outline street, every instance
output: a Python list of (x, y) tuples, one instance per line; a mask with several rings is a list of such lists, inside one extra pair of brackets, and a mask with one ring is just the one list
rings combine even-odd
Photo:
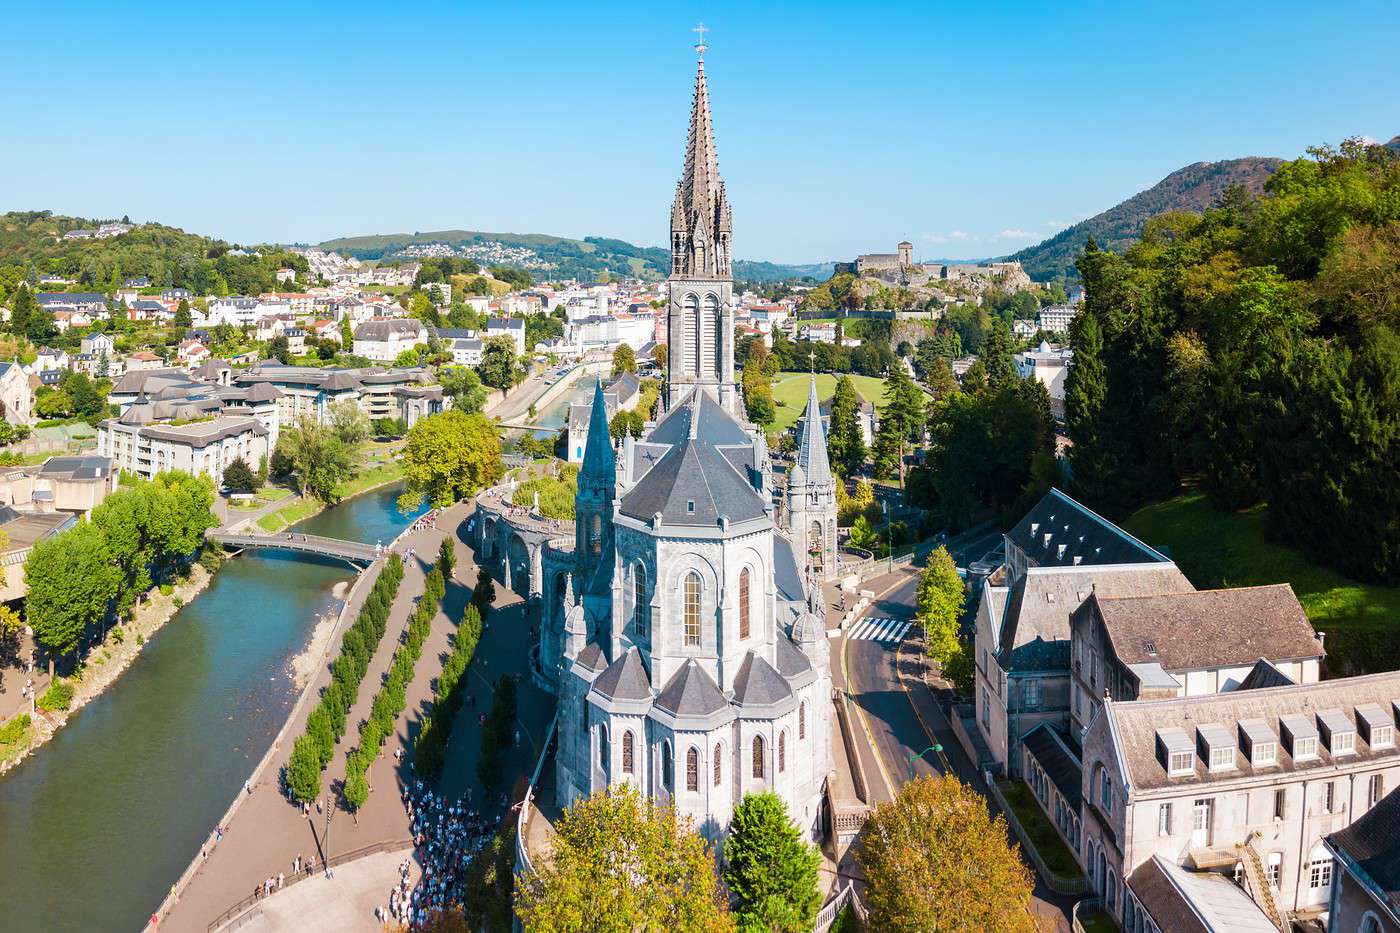
[[(960, 746), (933, 690), (923, 681), (922, 629), (902, 624), (914, 618), (920, 567), (907, 567), (862, 583), (877, 595), (865, 615), (866, 625), (857, 619), (841, 642), (839, 667), (833, 679), (843, 682), (857, 709), (854, 726), (866, 735), (867, 741), (856, 745), (868, 779), (871, 806), (890, 800), (912, 776), (951, 772), (986, 796), (985, 784)], [(1051, 893), (1037, 877), (1032, 909), (1043, 930), (1070, 930), (1069, 911), (1076, 898)], [(1000, 542), (1000, 534), (991, 530), (951, 540), (949, 549), (959, 567), (977, 559)], [(897, 625), (882, 624), (882, 620), (895, 620)]]

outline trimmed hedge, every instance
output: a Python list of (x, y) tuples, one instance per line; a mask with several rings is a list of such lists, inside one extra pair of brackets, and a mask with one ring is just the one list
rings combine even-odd
[(340, 653), (331, 667), (332, 681), (322, 692), (320, 701), (308, 716), (305, 733), (295, 741), (291, 755), (283, 773), (284, 784), (300, 802), (310, 803), (319, 796), (321, 775), (334, 752), (335, 745), (344, 734), (348, 712), (356, 701), (360, 684), (385, 632), (388, 616), (404, 574), (403, 563), (398, 554), (391, 554), (376, 580), (355, 621), (344, 633)]
[(435, 684), (432, 708), (424, 721), (422, 730), (415, 746), (415, 769), (419, 775), (433, 781), (439, 777), (445, 761), (445, 752), (455, 720), (462, 704), (465, 682), (463, 677), (473, 658), (482, 633), (482, 619), (477, 607), (469, 604), (456, 632), (453, 650), (445, 662), (441, 674)]
[(355, 811), (362, 807), (368, 796), (368, 786), (365, 775), (370, 764), (386, 739), (392, 734), (395, 722), (406, 706), (406, 686), (410, 683), (433, 619), (445, 594), (445, 583), (442, 571), (435, 566), (425, 579), (425, 591), (412, 614), (403, 640), (396, 651), (383, 684), (372, 702), (370, 716), (361, 724), (357, 746), (347, 757), (344, 791), (345, 802)]

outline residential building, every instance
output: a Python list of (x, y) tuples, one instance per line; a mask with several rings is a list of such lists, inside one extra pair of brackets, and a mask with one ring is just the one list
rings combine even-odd
[(118, 419), (106, 419), (99, 425), (98, 452), (102, 456), (111, 458), (116, 468), (149, 478), (162, 471), (177, 470), (210, 476), (216, 484), (222, 484), (224, 470), (235, 460), (241, 458), (255, 470), (272, 451), (267, 428), (257, 418), (223, 415), (193, 415), (204, 410), (196, 407), (171, 406), (173, 417), (168, 421), (147, 421), (165, 402), (148, 405), (134, 405)]
[(506, 337), (512, 341), (514, 351), (517, 356), (523, 356), (525, 352), (525, 320), (521, 318), (511, 318), (489, 317), (487, 323), (486, 332), (486, 339), (497, 337)]
[(304, 416), (324, 422), (332, 405), (346, 399), (355, 401), (371, 419), (384, 418), (403, 419), (410, 427), (422, 418), (443, 410), (442, 387), (432, 383), (430, 373), (421, 369), (387, 369), (376, 367), (357, 369), (328, 369), (313, 367), (285, 366), (268, 361), (232, 377), (235, 388), (264, 384), (277, 389), (280, 424), (293, 426)]
[(39, 292), (35, 296), (38, 304), (46, 310), (53, 312), (62, 310), (73, 311), (83, 311), (94, 317), (105, 317), (107, 310), (107, 299), (103, 294), (95, 292)]
[(18, 362), (0, 362), (0, 414), (10, 425), (32, 425), (35, 420), (32, 414), (32, 391), (29, 381), (29, 376)]
[(391, 320), (372, 320), (355, 327), (353, 347), (354, 354), (378, 362), (393, 363), (403, 351), (412, 349), (427, 340), (427, 330), (418, 319), (407, 318)]
[(1021, 379), (1035, 378), (1045, 386), (1050, 397), (1052, 413), (1057, 419), (1064, 419), (1065, 383), (1073, 352), (1069, 348), (1055, 347), (1043, 341), (1036, 350), (1023, 351), (1014, 355), (1014, 362)]
[(125, 367), (127, 371), (146, 371), (164, 368), (166, 364), (162, 358), (155, 354), (148, 351), (138, 351), (129, 355), (125, 361)]
[(115, 354), (115, 340), (107, 333), (90, 333), (83, 336), (81, 340), (81, 351), (96, 356), (106, 353), (109, 357)]
[(1053, 334), (1067, 334), (1074, 316), (1077, 312), (1077, 307), (1071, 303), (1067, 305), (1051, 305), (1042, 308), (1038, 316), (1038, 326), (1041, 331)]
[(81, 516), (90, 513), (115, 488), (116, 474), (109, 459), (99, 456), (58, 456), (49, 458), (41, 465), (0, 468), (0, 505), (12, 507), (21, 512), (62, 512)]

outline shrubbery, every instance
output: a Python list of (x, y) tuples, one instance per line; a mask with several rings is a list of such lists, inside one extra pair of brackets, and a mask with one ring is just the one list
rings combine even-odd
[(385, 680), (372, 702), (370, 714), (360, 728), (357, 747), (347, 756), (345, 783), (345, 801), (356, 811), (367, 800), (368, 790), (365, 774), (380, 747), (392, 732), (396, 721), (406, 706), (406, 687), (412, 679), (415, 666), (445, 592), (445, 583), (442, 570), (435, 566), (425, 579), (425, 591), (411, 615), (404, 639), (395, 653)]
[(359, 686), (367, 671), (368, 663), (384, 634), (390, 609), (404, 573), (402, 561), (397, 554), (392, 554), (373, 585), (354, 623), (343, 635), (341, 651), (331, 668), (332, 681), (323, 691), (319, 703), (308, 716), (305, 733), (296, 740), (283, 776), (286, 785), (297, 799), (303, 802), (311, 802), (319, 796), (321, 773), (328, 764), (336, 743), (345, 732), (346, 718), (358, 695)]
[(0, 745), (13, 745), (23, 736), (31, 724), (31, 716), (27, 713), (21, 713), (0, 728)]
[(38, 707), (51, 712), (69, 710), (74, 694), (73, 686), (67, 680), (55, 679), (51, 685), (37, 701)]
[(434, 780), (440, 775), (445, 759), (445, 752), (453, 724), (462, 704), (464, 683), (463, 676), (472, 660), (482, 632), (482, 619), (477, 607), (469, 604), (456, 632), (453, 649), (435, 685), (432, 709), (424, 721), (422, 730), (415, 746), (415, 768), (418, 774), (428, 780)]

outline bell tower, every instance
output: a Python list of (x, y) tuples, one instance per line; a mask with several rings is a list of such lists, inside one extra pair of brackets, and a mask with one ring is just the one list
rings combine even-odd
[(671, 272), (669, 276), (667, 408), (678, 406), (696, 385), (710, 390), (731, 413), (738, 414), (738, 394), (734, 370), (734, 321), (731, 262), (732, 218), (723, 182), (719, 174), (703, 55), (708, 47), (703, 43), (704, 26), (698, 28), (702, 41), (695, 47), (699, 55), (683, 174), (677, 186), (671, 213)]

